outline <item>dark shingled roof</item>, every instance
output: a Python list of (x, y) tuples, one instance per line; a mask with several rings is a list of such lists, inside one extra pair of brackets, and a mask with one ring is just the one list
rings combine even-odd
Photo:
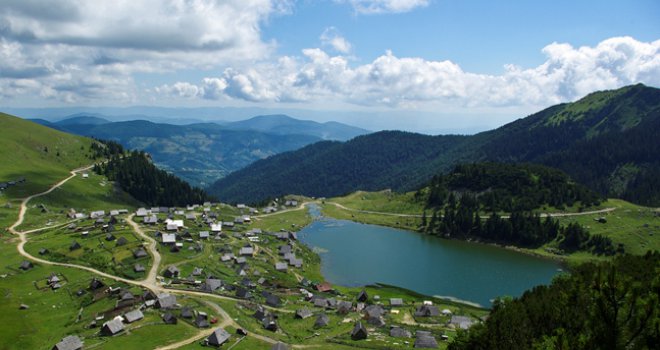
[(419, 317), (427, 317), (438, 316), (441, 314), (440, 313), (437, 307), (433, 305), (426, 305), (426, 304), (419, 307), (418, 307), (414, 314), (414, 316)]
[(435, 338), (430, 332), (426, 331), (417, 331), (416, 333), (416, 337), (414, 345), (415, 348), (437, 348), (438, 346), (437, 342)]
[(175, 315), (169, 312), (166, 312), (162, 317), (163, 321), (167, 324), (177, 324), (178, 321)]
[(320, 313), (322, 314), (319, 314), (315, 322), (314, 326), (317, 327), (324, 327), (328, 325), (329, 323), (329, 317), (324, 313)]
[(357, 301), (362, 302), (366, 302), (368, 300), (368, 296), (367, 292), (363, 289), (358, 295), (357, 297)]
[(225, 343), (230, 337), (230, 334), (222, 328), (218, 328), (205, 340), (207, 340), (207, 344), (211, 346), (218, 347)]
[(265, 329), (272, 331), (276, 331), (277, 329), (277, 325), (273, 316), (269, 314), (267, 315), (266, 315), (262, 321), (262, 324)]
[(357, 340), (366, 339), (368, 335), (367, 329), (363, 326), (362, 322), (358, 321), (355, 325), (351, 333), (351, 337), (353, 340)]
[(412, 336), (411, 332), (407, 330), (397, 326), (393, 326), (390, 330), (390, 336), (393, 337), (405, 338), (409, 338)]

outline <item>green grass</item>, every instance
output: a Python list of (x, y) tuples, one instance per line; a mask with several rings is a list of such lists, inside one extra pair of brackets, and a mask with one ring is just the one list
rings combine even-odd
[[(88, 213), (92, 211), (103, 210), (108, 214), (112, 209), (126, 209), (132, 212), (138, 207), (139, 203), (104, 177), (90, 172), (88, 179), (83, 179), (82, 176), (77, 176), (49, 194), (35, 198), (29, 202), (24, 222), (18, 229), (25, 230), (43, 227), (48, 223), (55, 225), (70, 221), (66, 214), (71, 209)], [(47, 212), (42, 212), (42, 205), (46, 208)]]
[(0, 182), (15, 180), (22, 177), (26, 178), (26, 182), (10, 188), (5, 193), (10, 198), (17, 198), (44, 191), (51, 185), (68, 176), (70, 170), (93, 163), (88, 156), (90, 146), (93, 141), (87, 138), (64, 133), (15, 117), (0, 112), (0, 165)]
[(397, 193), (390, 190), (375, 192), (369, 192), (361, 191), (355, 192), (346, 196), (333, 198), (326, 200), (329, 202), (335, 202), (352, 209), (367, 211), (384, 212), (400, 214), (411, 214), (420, 215), (424, 211), (425, 203), (424, 199), (419, 199), (415, 198), (415, 192)]
[[(105, 241), (106, 235), (100, 227), (95, 227), (91, 220), (77, 222), (78, 228), (74, 230), (63, 227), (29, 234), (29, 239), (24, 249), (33, 256), (39, 256), (38, 252), (43, 247), (50, 251), (43, 258), (53, 261), (77, 264), (87, 266), (112, 274), (132, 279), (140, 279), (144, 278), (144, 273), (135, 273), (133, 269), (134, 263), (141, 263), (148, 271), (151, 265), (151, 257), (135, 259), (131, 253), (142, 244), (142, 239), (130, 229), (128, 225), (119, 223), (115, 226), (116, 230), (113, 234), (117, 240), (121, 237), (125, 237), (129, 242), (123, 246), (116, 246), (116, 241)], [(71, 251), (69, 248), (74, 240), (81, 245), (81, 249)], [(80, 232), (89, 231), (88, 237), (84, 238)]]
[(381, 214), (360, 212), (343, 209), (329, 203), (321, 204), (322, 214), (328, 217), (345, 220), (349, 220), (361, 223), (385, 226), (415, 231), (421, 226), (422, 219), (420, 217), (385, 215)]
[(282, 230), (286, 230), (297, 231), (312, 222), (311, 217), (306, 209), (302, 209), (300, 210), (292, 210), (274, 213), (266, 216), (254, 217), (253, 222), (250, 227), (253, 228), (259, 228), (267, 232), (276, 232)]

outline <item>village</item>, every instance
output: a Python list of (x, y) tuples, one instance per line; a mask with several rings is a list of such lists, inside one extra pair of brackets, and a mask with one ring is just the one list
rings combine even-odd
[[(127, 337), (144, 323), (156, 322), (174, 327), (178, 324), (205, 332), (203, 338), (191, 340), (200, 346), (218, 347), (252, 336), (267, 339), (274, 349), (287, 349), (296, 344), (337, 344), (379, 349), (400, 348), (444, 348), (459, 330), (469, 328), (486, 314), (486, 310), (385, 286), (368, 286), (357, 288), (334, 286), (321, 277), (319, 255), (298, 240), (297, 233), (310, 220), (301, 199), (283, 198), (258, 210), (241, 204), (234, 206), (209, 202), (180, 208), (161, 207), (86, 211), (81, 207), (64, 212), (66, 223), (32, 236), (25, 246), (27, 252), (42, 259), (91, 267), (116, 279), (100, 276), (83, 285), (68, 283), (67, 276), (54, 274), (34, 283), (39, 290), (55, 292), (62, 289), (85, 301), (79, 317), (84, 330), (82, 336), (71, 334), (52, 347), (59, 350), (81, 349), (93, 339)], [(20, 270), (29, 270), (35, 265), (26, 259), (20, 266)], [(29, 309), (30, 305), (19, 305), (23, 309)]]

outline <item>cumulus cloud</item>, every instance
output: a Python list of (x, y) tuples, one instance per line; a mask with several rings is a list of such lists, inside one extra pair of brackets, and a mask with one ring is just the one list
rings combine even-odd
[(604, 41), (593, 47), (586, 46), (577, 48), (567, 44), (553, 43), (542, 49), (547, 59), (538, 67), (526, 68), (508, 65), (502, 75), (489, 75), (466, 72), (456, 63), (449, 61), (431, 61), (420, 58), (397, 57), (390, 51), (367, 64), (351, 67), (347, 58), (341, 55), (333, 56), (320, 49), (305, 49), (302, 57), (283, 57), (278, 62), (260, 64), (246, 70), (228, 69), (219, 77), (207, 78), (199, 86), (204, 92), (195, 96), (213, 99), (226, 98), (250, 101), (296, 102), (334, 101), (369, 106), (418, 107), (426, 104), (479, 107), (510, 106), (542, 106), (575, 99), (596, 90), (614, 88), (639, 82), (656, 86), (660, 85), (660, 40), (653, 42), (641, 42), (629, 37), (615, 37)]
[(430, 0), (335, 0), (335, 2), (342, 3), (347, 3), (352, 6), (356, 13), (364, 14), (400, 13), (407, 12), (419, 7), (424, 7), (429, 4)]
[(339, 53), (346, 54), (350, 52), (352, 47), (350, 42), (340, 35), (339, 31), (334, 27), (327, 27), (321, 35), (320, 38), (322, 45), (331, 47)]
[[(260, 25), (271, 16), (288, 12), (294, 2), (290, 0), (128, 0), (110, 1), (62, 0), (52, 1), (46, 6), (39, 0), (8, 0), (0, 6), (0, 86), (6, 95), (11, 93), (11, 79), (34, 79), (40, 88), (33, 92), (49, 98), (59, 98), (65, 101), (83, 101), (99, 95), (121, 98), (134, 98), (135, 88), (132, 75), (136, 73), (170, 72), (182, 69), (212, 68), (220, 64), (228, 65), (266, 59), (272, 52), (273, 44), (261, 40)], [(179, 87), (183, 96), (191, 96), (192, 92)], [(62, 84), (63, 78), (72, 80)]]

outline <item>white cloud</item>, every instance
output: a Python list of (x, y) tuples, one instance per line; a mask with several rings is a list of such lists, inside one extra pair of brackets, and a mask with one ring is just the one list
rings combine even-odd
[(322, 45), (331, 47), (337, 52), (342, 54), (346, 54), (350, 52), (352, 47), (351, 43), (343, 37), (335, 27), (327, 27), (321, 35), (320, 38)]
[[(45, 97), (67, 101), (82, 102), (97, 98), (129, 102), (136, 97), (136, 88), (133, 79), (135, 73), (173, 72), (182, 69), (205, 69), (266, 59), (272, 54), (273, 44), (261, 40), (260, 25), (271, 16), (288, 12), (292, 5), (292, 0), (129, 0), (107, 1), (66, 0), (52, 1), (46, 6), (39, 0), (4, 1), (0, 8), (0, 88), (6, 97), (26, 90), (12, 90), (10, 86), (12, 79), (33, 79), (38, 83), (32, 92)], [(190, 96), (193, 92), (178, 86), (181, 96)]]
[(428, 106), (498, 107), (503, 106), (542, 106), (576, 99), (596, 90), (614, 88), (640, 82), (655, 86), (660, 86), (660, 40), (653, 42), (641, 42), (629, 37), (616, 37), (603, 41), (594, 47), (573, 47), (567, 44), (554, 43), (542, 48), (547, 60), (539, 66), (527, 69), (510, 65), (502, 75), (488, 75), (466, 72), (456, 63), (449, 61), (431, 61), (420, 58), (398, 57), (389, 52), (364, 65), (351, 67), (347, 58), (341, 55), (332, 56), (320, 49), (303, 49), (303, 57), (284, 57), (275, 63), (263, 63), (246, 70), (227, 69), (221, 77), (207, 78), (201, 86), (205, 92), (201, 96), (212, 99), (227, 98), (264, 102), (307, 102), (332, 101), (357, 105), (417, 108)]
[(414, 9), (420, 7), (427, 7), (431, 0), (335, 0), (335, 2), (342, 3), (349, 3), (358, 14), (371, 14), (394, 13), (400, 13), (412, 11)]

